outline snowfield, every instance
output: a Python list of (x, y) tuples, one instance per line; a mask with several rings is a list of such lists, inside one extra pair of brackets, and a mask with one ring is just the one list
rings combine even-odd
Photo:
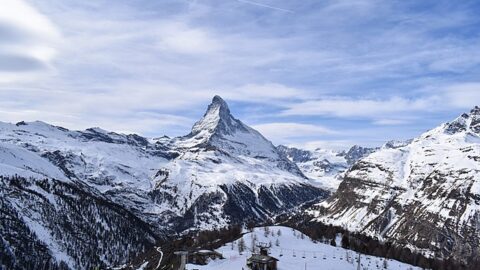
[[(358, 253), (351, 250), (344, 249), (340, 247), (340, 239), (337, 240), (337, 247), (312, 241), (308, 236), (302, 235), (302, 233), (291, 228), (280, 226), (254, 228), (252, 233), (247, 233), (242, 237), (246, 246), (246, 250), (241, 254), (239, 254), (238, 247), (240, 239), (226, 245), (216, 250), (222, 254), (225, 259), (210, 261), (208, 265), (203, 266), (190, 264), (186, 265), (188, 270), (247, 270), (246, 261), (251, 255), (252, 239), (257, 238), (256, 243), (271, 243), (270, 255), (278, 259), (277, 266), (279, 270), (342, 270), (357, 269), (357, 263)], [(388, 269), (420, 269), (420, 268), (399, 262), (399, 261), (361, 254), (360, 259), (361, 269), (384, 269), (385, 263)], [(269, 234), (266, 233), (265, 228), (268, 228)]]

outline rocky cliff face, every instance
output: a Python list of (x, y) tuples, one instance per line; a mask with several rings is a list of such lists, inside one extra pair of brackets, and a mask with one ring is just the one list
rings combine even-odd
[(349, 165), (353, 164), (357, 161), (361, 159), (378, 150), (378, 148), (373, 148), (363, 147), (356, 145), (352, 146), (348, 151), (340, 153), (339, 155), (344, 157)]
[(480, 109), (476, 107), (468, 114), (464, 114), (453, 121), (436, 128), (405, 144), (394, 147), (385, 147), (354, 164), (346, 173), (344, 179), (336, 193), (328, 200), (313, 207), (309, 212), (311, 219), (340, 226), (350, 230), (392, 241), (398, 245), (407, 247), (438, 258), (452, 258), (465, 262), (471, 261), (480, 255), (480, 127)]

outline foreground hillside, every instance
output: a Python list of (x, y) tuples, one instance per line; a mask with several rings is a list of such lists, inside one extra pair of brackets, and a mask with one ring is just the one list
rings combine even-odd
[[(225, 259), (215, 260), (204, 266), (189, 264), (187, 269), (212, 270), (223, 270), (227, 269), (236, 270), (247, 269), (246, 260), (252, 255), (252, 243), (258, 244), (262, 243), (271, 244), (270, 255), (278, 259), (278, 270), (301, 270), (305, 269), (316, 270), (340, 270), (357, 269), (358, 264), (357, 260), (359, 254), (353, 251), (314, 241), (300, 232), (287, 227), (277, 226), (255, 228), (252, 232), (246, 233), (243, 237), (216, 250), (222, 254)], [(364, 255), (360, 255), (360, 261), (361, 269), (421, 269), (416, 267), (393, 260), (377, 257)], [(238, 249), (242, 238), (246, 247), (245, 251), (240, 254)], [(337, 241), (339, 246), (341, 241)]]

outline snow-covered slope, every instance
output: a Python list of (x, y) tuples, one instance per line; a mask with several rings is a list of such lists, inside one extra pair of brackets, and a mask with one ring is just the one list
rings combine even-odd
[(318, 148), (312, 151), (279, 145), (277, 148), (282, 154), (297, 165), (304, 175), (311, 179), (313, 184), (325, 189), (332, 191), (336, 190), (341, 182), (343, 177), (343, 173), (356, 161), (372, 153), (378, 149), (376, 148), (367, 148), (355, 145), (347, 151), (336, 151)]
[(63, 173), (57, 167), (38, 155), (20, 147), (15, 145), (0, 142), (0, 171), (2, 176), (17, 176), (39, 178), (53, 178), (66, 181), (68, 180)]
[[(358, 253), (345, 249), (314, 241), (300, 232), (287, 227), (276, 226), (255, 228), (254, 231), (243, 235), (243, 241), (246, 246), (246, 250), (240, 254), (238, 247), (241, 240), (239, 239), (216, 250), (223, 255), (225, 259), (221, 259), (210, 261), (206, 266), (189, 264), (187, 269), (211, 270), (240, 269), (248, 269), (246, 265), (246, 260), (252, 255), (252, 243), (258, 244), (260, 243), (271, 244), (270, 255), (278, 259), (277, 266), (279, 270), (303, 269), (318, 270), (328, 269), (329, 270), (340, 270), (357, 269)], [(393, 260), (373, 256), (361, 255), (360, 260), (361, 269), (384, 269), (385, 264), (388, 269), (421, 269), (416, 267)]]
[(425, 133), (409, 143), (392, 147), (385, 147), (361, 160), (348, 170), (337, 192), (328, 200), (312, 208), (309, 213), (314, 220), (341, 226), (351, 231), (355, 231), (393, 241), (399, 245), (416, 249), (439, 258), (452, 258), (465, 262), (474, 261), (480, 254), (480, 108), (476, 107), (468, 114), (464, 114), (453, 121)]
[(72, 131), (37, 121), (30, 123), (22, 122), (15, 124), (0, 123), (0, 140), (7, 143), (16, 145), (42, 156), (61, 169), (69, 178), (84, 180), (104, 191), (120, 185), (131, 185), (144, 190), (151, 189), (150, 180), (159, 164), (167, 162), (168, 154), (159, 147), (152, 146), (146, 139), (136, 135), (126, 135), (110, 132), (97, 128), (93, 128), (82, 131)]
[[(142, 211), (149, 203), (148, 192), (151, 187), (150, 180), (159, 164), (166, 162), (168, 154), (148, 144), (145, 139), (135, 135), (122, 135), (108, 132), (98, 129), (89, 129), (85, 131), (71, 131), (41, 122), (24, 123), (14, 124), (0, 123), (0, 201), (1, 233), (2, 237), (0, 263), (9, 269), (36, 269), (50, 265), (50, 269), (88, 269), (98, 265), (104, 267), (125, 262), (151, 245), (163, 234), (160, 227), (147, 224), (148, 219)], [(128, 250), (125, 246), (133, 247)]]
[[(24, 251), (30, 249), (16, 249), (24, 239), (20, 237), (26, 231), (38, 232), (35, 239), (43, 242), (43, 256), (59, 263), (64, 260), (72, 268), (87, 268), (97, 263), (106, 266), (123, 262), (166, 232), (180, 232), (193, 228), (208, 229), (226, 226), (231, 223), (242, 223), (250, 221), (262, 222), (311, 200), (322, 200), (329, 193), (309, 184), (309, 180), (302, 174), (296, 165), (281, 155), (273, 145), (259, 133), (232, 116), (226, 103), (219, 97), (215, 97), (204, 116), (193, 128), (189, 135), (172, 139), (165, 137), (150, 140), (137, 135), (125, 135), (94, 128), (83, 131), (74, 131), (40, 122), (9, 124), (0, 122), (0, 176), (3, 180), (0, 192), (9, 195), (2, 198), (2, 205), (11, 210), (9, 216), (14, 216), (18, 225), (5, 224), (4, 231), (11, 232), (12, 238), (1, 240), (3, 249), (19, 252), (6, 258), (10, 261), (26, 255)], [(73, 237), (61, 237), (64, 232), (77, 227), (84, 233), (97, 237), (101, 248), (109, 242), (116, 244), (114, 248), (105, 247), (106, 254), (89, 253), (85, 256), (76, 251), (92, 248), (91, 243), (77, 240)], [(108, 231), (114, 234), (125, 231), (124, 225), (115, 224), (119, 213), (131, 217), (132, 222), (125, 223), (132, 228), (132, 234), (126, 233), (116, 241), (110, 241)], [(7, 218), (6, 212), (0, 212), (2, 219)], [(38, 260), (33, 260), (32, 268), (36, 268)], [(135, 233), (143, 233), (145, 237), (138, 237)], [(92, 218), (104, 214), (105, 218)], [(90, 221), (88, 226), (84, 224), (85, 219)], [(131, 251), (128, 246), (136, 248)]]

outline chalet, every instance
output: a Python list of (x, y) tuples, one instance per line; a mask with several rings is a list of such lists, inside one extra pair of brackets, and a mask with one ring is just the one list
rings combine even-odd
[(188, 258), (188, 262), (193, 264), (200, 265), (207, 265), (210, 260), (223, 259), (223, 255), (220, 253), (215, 251), (209, 250), (200, 250), (189, 253)]
[(277, 270), (277, 263), (278, 259), (268, 255), (268, 250), (266, 249), (261, 249), (259, 254), (252, 254), (252, 256), (251, 257), (247, 259), (247, 266), (252, 270)]

